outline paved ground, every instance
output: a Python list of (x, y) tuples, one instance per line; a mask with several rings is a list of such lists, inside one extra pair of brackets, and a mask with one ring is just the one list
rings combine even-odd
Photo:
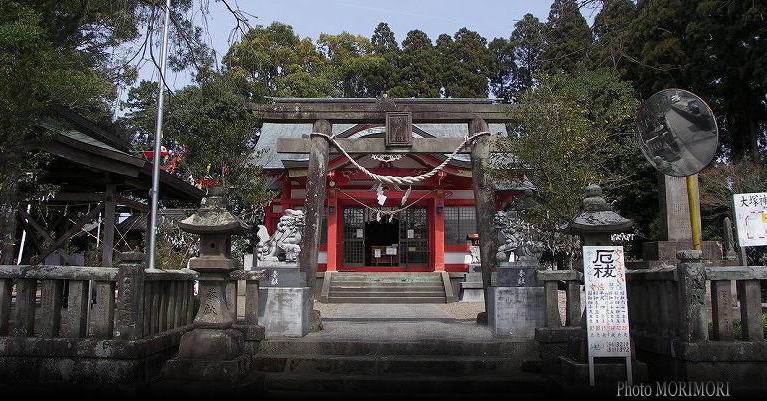
[(322, 313), (323, 331), (307, 335), (306, 340), (359, 340), (390, 341), (433, 339), (445, 339), (468, 338), (479, 342), (496, 340), (486, 326), (477, 326), (476, 321), (476, 314), (484, 310), (484, 305), (480, 303), (424, 304), (329, 304), (315, 303), (315, 307)]

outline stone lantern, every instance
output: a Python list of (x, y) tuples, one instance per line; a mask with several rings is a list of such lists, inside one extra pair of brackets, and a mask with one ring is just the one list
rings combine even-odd
[(189, 267), (199, 273), (199, 290), (200, 306), (194, 321), (194, 330), (183, 335), (177, 357), (169, 361), (166, 367), (166, 376), (172, 379), (195, 379), (201, 381), (235, 381), (247, 372), (247, 359), (244, 353), (244, 337), (241, 331), (232, 328), (234, 321), (233, 311), (237, 305), (228, 305), (225, 294), (226, 287), (230, 280), (230, 272), (236, 268), (231, 256), (231, 236), (245, 232), (250, 227), (225, 209), (225, 197), (226, 191), (222, 188), (212, 188), (196, 213), (178, 223), (184, 232), (200, 235), (199, 256), (190, 260)]
[(599, 245), (611, 245), (611, 235), (623, 232), (629, 229), (633, 226), (633, 221), (625, 218), (616, 213), (603, 197), (601, 186), (592, 184), (586, 187), (585, 196), (581, 210), (567, 225), (564, 232), (571, 234), (580, 236), (582, 246)]

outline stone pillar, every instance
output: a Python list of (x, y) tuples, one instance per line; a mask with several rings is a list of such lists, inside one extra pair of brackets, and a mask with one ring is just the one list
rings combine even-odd
[(706, 314), (706, 290), (705, 286), (706, 282), (705, 272), (702, 262), (702, 252), (695, 250), (684, 250), (677, 253), (678, 262), (677, 266), (679, 297), (678, 295), (679, 307), (680, 338), (684, 342), (706, 341), (708, 337)]
[[(318, 259), (318, 251), (321, 234), (321, 214), (324, 206), (327, 188), (327, 173), (329, 154), (329, 144), (327, 139), (319, 136), (312, 136), (310, 140), (311, 144), (307, 177), (305, 207), (306, 224), (302, 238), (301, 251), (299, 255), (299, 264), (301, 271), (305, 273), (306, 283), (309, 288), (314, 288)], [(313, 132), (332, 135), (332, 126), (328, 120), (317, 120), (313, 126)]]
[[(488, 287), (490, 286), (492, 273), (495, 263), (496, 234), (493, 229), (493, 217), (495, 213), (495, 204), (494, 195), (486, 173), (489, 166), (490, 148), (490, 138), (486, 135), (476, 139), (472, 145), (471, 154), (472, 179), (475, 201), (476, 218), (480, 239), (480, 260), (482, 271), (482, 278), (484, 290), (485, 310), (488, 311)], [(469, 124), (469, 135), (485, 132), (489, 130), (487, 122), (481, 119), (474, 119)], [(483, 320), (481, 316), (477, 316), (479, 321)]]
[(183, 231), (200, 235), (200, 256), (190, 259), (189, 267), (199, 273), (199, 288), (200, 306), (193, 323), (195, 328), (183, 335), (177, 356), (166, 363), (164, 374), (169, 379), (196, 382), (217, 382), (223, 384), (236, 382), (249, 370), (249, 360), (244, 352), (244, 336), (242, 332), (232, 328), (234, 321), (230, 309), (235, 305), (228, 305), (226, 299), (226, 286), (230, 279), (230, 272), (236, 268), (231, 256), (231, 235), (245, 232), (249, 227), (225, 209), (225, 191), (221, 188), (212, 188), (202, 206), (198, 212), (178, 223)]
[(128, 340), (135, 340), (143, 337), (144, 305), (144, 291), (145, 273), (144, 266), (145, 254), (137, 252), (120, 253), (119, 262), (119, 270), (117, 278), (118, 296), (117, 302), (116, 331), (115, 337), (119, 339)]
[[(692, 234), (690, 220), (689, 204), (685, 177), (673, 177), (662, 174), (658, 177), (659, 185), (659, 200), (661, 212), (661, 225), (663, 236), (665, 241), (686, 241), (691, 240)], [(696, 174), (694, 180), (698, 179)]]
[[(649, 241), (642, 244), (642, 255), (644, 260), (657, 260), (672, 264), (676, 262), (676, 251), (690, 249), (692, 245), (692, 232), (690, 220), (689, 205), (687, 194), (686, 177), (673, 177), (659, 174), (658, 179), (659, 205), (661, 212), (661, 241)], [(702, 241), (703, 259), (714, 260), (723, 260), (722, 244), (716, 241)], [(696, 174), (693, 178), (697, 182), (698, 178)], [(701, 199), (698, 193), (697, 199)]]

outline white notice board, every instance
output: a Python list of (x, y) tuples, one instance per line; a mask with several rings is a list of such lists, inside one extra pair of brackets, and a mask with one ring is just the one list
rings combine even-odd
[(743, 247), (754, 246), (762, 246), (767, 245), (767, 193), (746, 193), (744, 194), (734, 194), (734, 201), (735, 215), (738, 239), (739, 244)]
[(622, 246), (583, 246), (583, 258), (585, 290), (585, 300), (590, 378), (593, 386), (593, 357), (626, 357), (629, 382), (631, 382), (630, 347), (629, 325), (627, 304), (624, 253)]

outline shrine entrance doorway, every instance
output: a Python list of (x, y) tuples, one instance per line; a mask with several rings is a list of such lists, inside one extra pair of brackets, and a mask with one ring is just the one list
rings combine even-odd
[(428, 208), (419, 206), (411, 207), (390, 219), (386, 216), (379, 217), (375, 211), (359, 206), (343, 207), (342, 222), (343, 241), (342, 245), (343, 262), (338, 270), (371, 271), (428, 271), (432, 263), (433, 252), (430, 250)]

